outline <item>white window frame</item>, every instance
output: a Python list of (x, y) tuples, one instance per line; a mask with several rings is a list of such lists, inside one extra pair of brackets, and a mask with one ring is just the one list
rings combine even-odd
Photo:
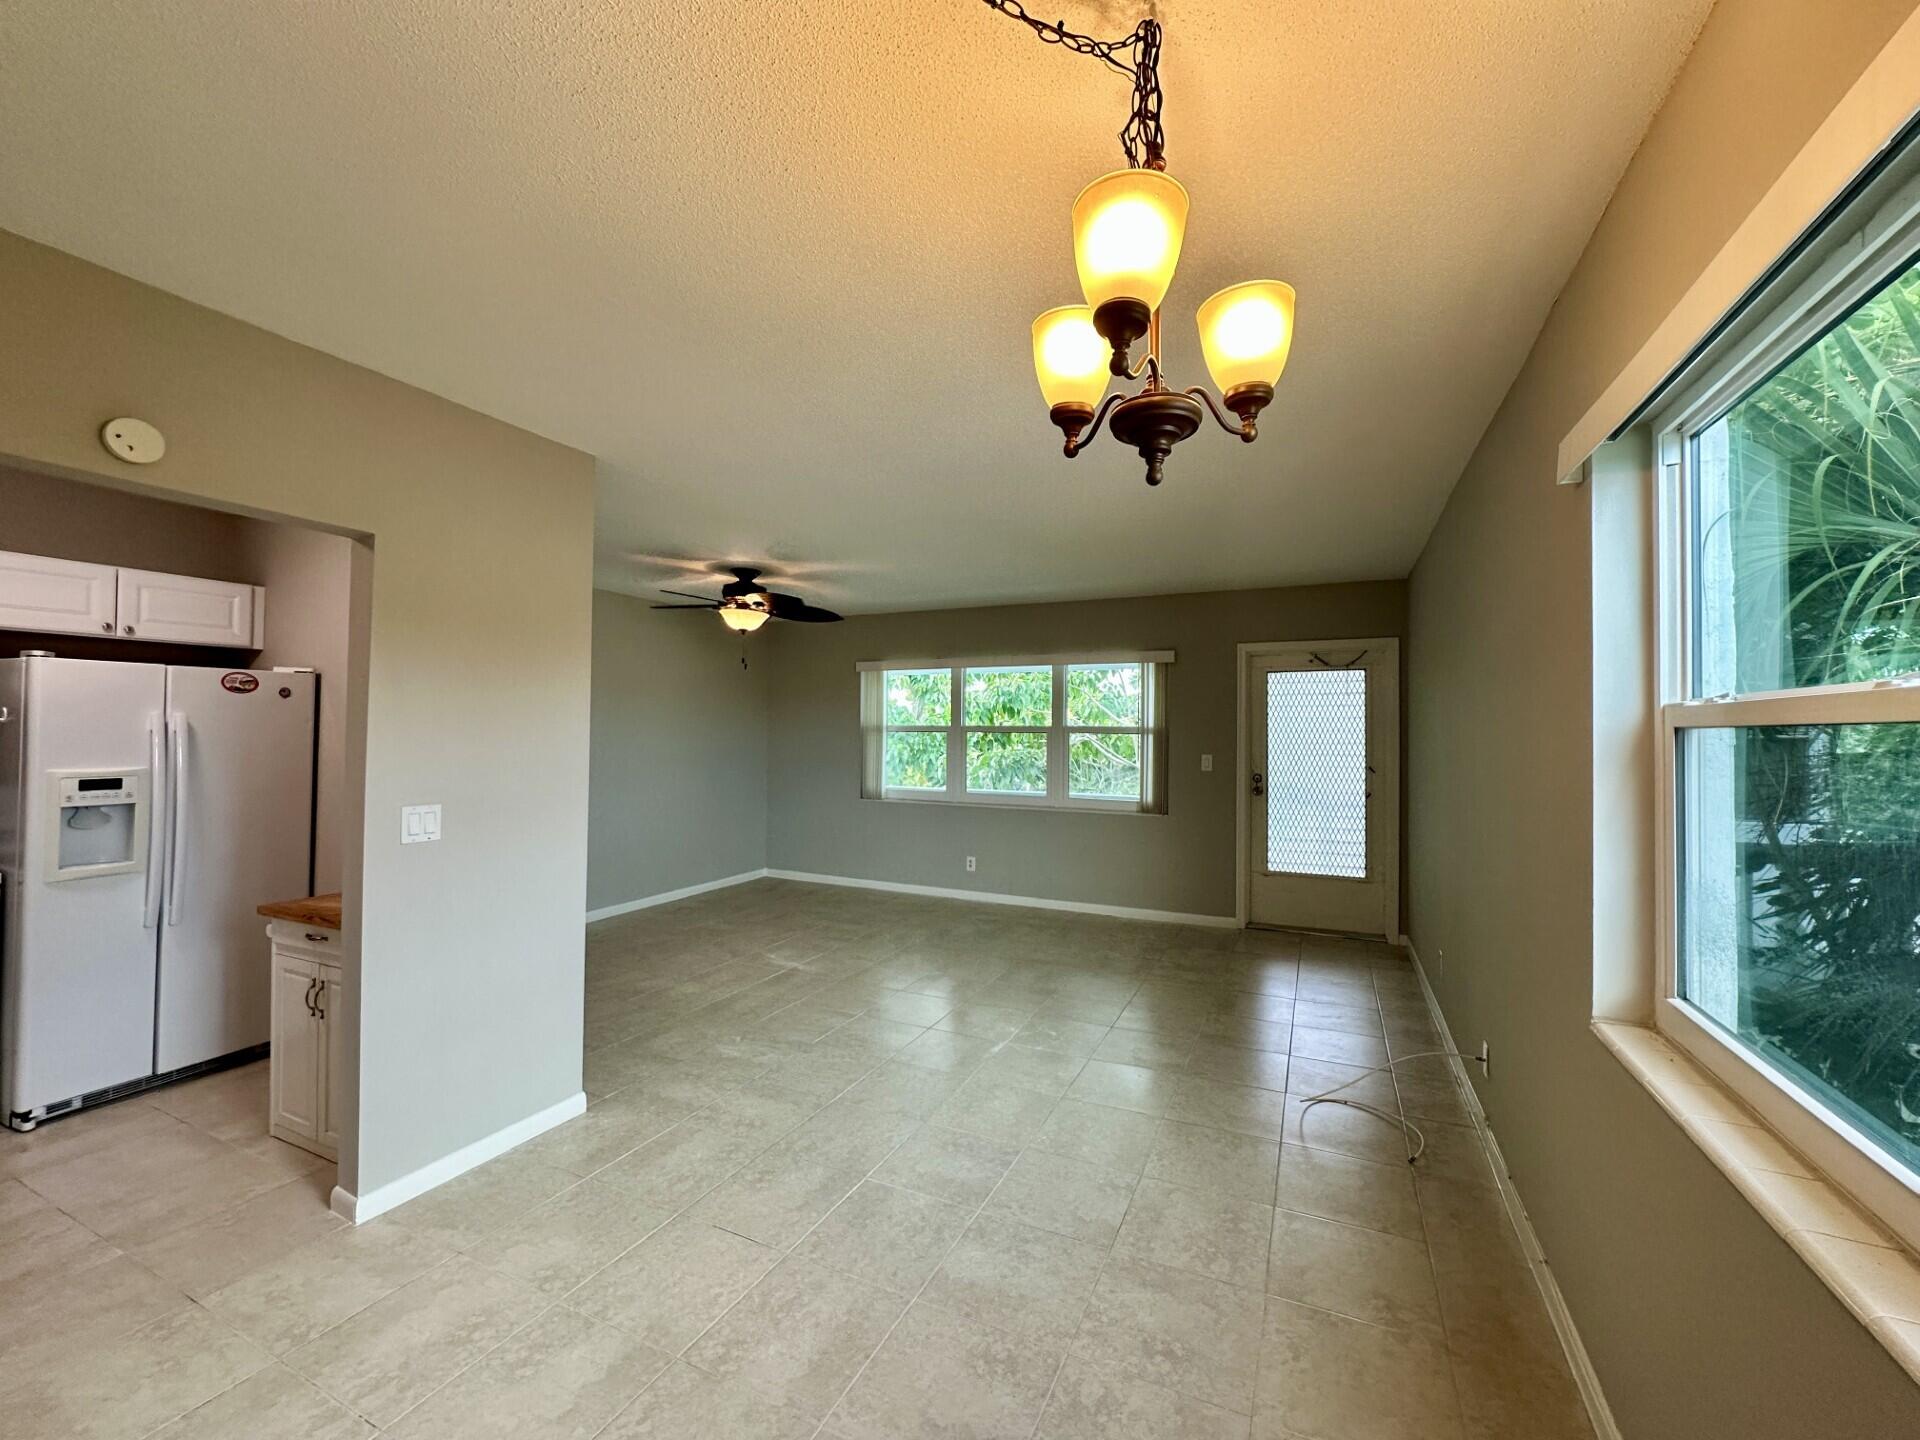
[(1904, 194), (1841, 244), (1813, 276), (1753, 328), (1744, 344), (1655, 418), (1656, 594), (1655, 620), (1657, 741), (1655, 746), (1656, 1028), (1727, 1087), (1909, 1245), (1920, 1249), (1920, 1177), (1812, 1093), (1679, 996), (1679, 744), (1684, 730), (1792, 724), (1920, 723), (1920, 674), (1864, 683), (1698, 698), (1689, 695), (1693, 672), (1693, 436), (1920, 254), (1920, 197)]
[[(878, 731), (883, 776), (886, 735), (894, 733), (944, 733), (947, 738), (946, 787), (942, 790), (882, 786), (879, 792), (865, 797), (887, 803), (940, 804), (1075, 811), (1131, 815), (1164, 815), (1164, 797), (1154, 795), (1152, 737), (1164, 732), (1164, 684), (1154, 684), (1149, 671), (1173, 663), (1173, 651), (1136, 651), (1035, 657), (988, 657), (860, 662), (859, 670), (881, 672), (944, 670), (949, 671), (949, 724), (945, 726), (891, 725), (883, 717), (862, 716), (862, 724)], [(966, 724), (964, 704), (965, 676), (969, 670), (1044, 667), (1052, 669), (1051, 710), (1047, 726), (986, 726)], [(1046, 736), (1047, 789), (1045, 794), (973, 791), (967, 788), (967, 736), (976, 733), (1037, 733)], [(1067, 793), (1068, 736), (1094, 733), (1129, 734), (1139, 737), (1142, 798), (1075, 797)], [(1142, 667), (1142, 713), (1140, 726), (1068, 726), (1066, 714), (1066, 671), (1081, 665), (1132, 665)]]

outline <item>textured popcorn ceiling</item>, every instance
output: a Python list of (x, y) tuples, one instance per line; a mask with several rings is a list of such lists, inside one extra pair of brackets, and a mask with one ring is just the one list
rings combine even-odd
[[(784, 561), (813, 599), (857, 610), (1402, 576), (1409, 568), (1704, 18), (1710, 0), (1324, 0), (1316, 5), (1170, 0), (1161, 5), (1170, 168), (1193, 195), (1187, 244), (1166, 312), (1168, 363), (1182, 385), (1205, 379), (1191, 316), (1209, 292), (1236, 279), (1276, 276), (1299, 289), (1298, 334), (1289, 370), (1251, 448), (1210, 428), (1176, 450), (1160, 491), (1142, 485), (1138, 458), (1107, 440), (1071, 464), (1060, 457), (1031, 373), (1028, 326), (1040, 309), (1077, 300), (1067, 209), (1081, 184), (1118, 164), (1127, 82), (967, 0), (861, 4), (605, 0), (6, 0), (0, 7), (0, 225), (597, 454), (601, 584), (640, 591), (675, 573), (656, 557)], [(1050, 0), (1039, 8), (1102, 36), (1130, 30), (1141, 0)]]

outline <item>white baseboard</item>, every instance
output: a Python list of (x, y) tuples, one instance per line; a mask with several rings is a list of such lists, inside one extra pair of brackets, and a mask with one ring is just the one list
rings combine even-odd
[(1222, 928), (1241, 928), (1234, 916), (1187, 913), (1044, 898), (1009, 893), (939, 887), (769, 868), (764, 874), (769, 878), (992, 904), (1063, 911), (1145, 921)]
[(494, 1158), (540, 1134), (586, 1112), (586, 1099), (584, 1090), (486, 1136), (366, 1194), (357, 1195), (336, 1185), (330, 1199), (331, 1210), (357, 1225), (366, 1222)]
[(586, 920), (590, 923), (672, 902), (768, 876), (771, 872), (762, 868), (740, 873), (587, 911)]
[[(1477, 1130), (1486, 1149), (1507, 1210), (1597, 1436), (1597, 1440), (1623, 1440), (1588, 1353), (1507, 1166), (1477, 1093), (1468, 1077), (1465, 1062), (1454, 1058), (1450, 1063)], [(1409, 938), (1401, 938), (1412, 960), (1428, 1009), (1446, 1051), (1460, 1053), (1417, 951)]]

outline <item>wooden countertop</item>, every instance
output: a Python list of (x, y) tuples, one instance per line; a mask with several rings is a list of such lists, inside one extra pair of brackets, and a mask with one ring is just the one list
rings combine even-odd
[(297, 923), (335, 930), (342, 929), (341, 893), (333, 893), (260, 904), (256, 913), (268, 918), (289, 920)]

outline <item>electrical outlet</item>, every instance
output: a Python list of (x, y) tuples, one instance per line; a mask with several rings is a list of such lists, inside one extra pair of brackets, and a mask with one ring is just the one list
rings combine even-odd
[(1213, 768), (1213, 758), (1211, 754), (1203, 754), (1201, 757), (1201, 767), (1202, 772), (1211, 772)]
[(976, 857), (970, 855), (966, 857), (965, 868), (968, 873), (975, 873), (977, 869)]

